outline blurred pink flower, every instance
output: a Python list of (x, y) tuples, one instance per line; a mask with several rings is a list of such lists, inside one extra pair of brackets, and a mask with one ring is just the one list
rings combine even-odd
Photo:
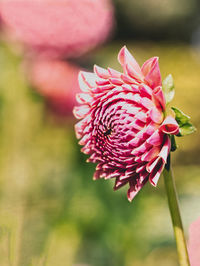
[(123, 74), (111, 68), (104, 69), (94, 65), (94, 73), (80, 72), (79, 77), (79, 81), (80, 87), (83, 92), (77, 95), (77, 100), (81, 105), (74, 109), (75, 117), (82, 120), (75, 127), (77, 138), (81, 139), (79, 143), (85, 146), (81, 149), (85, 153), (91, 155), (88, 161), (98, 163), (93, 179), (103, 178), (107, 179), (112, 178), (116, 179), (114, 188), (115, 190), (127, 184), (129, 185), (128, 194), (128, 198), (130, 202), (148, 180), (155, 187), (166, 163), (171, 144), (169, 134), (179, 134), (179, 129), (178, 124), (172, 116), (164, 117), (165, 105), (165, 100), (161, 85), (161, 77), (158, 62), (158, 58), (154, 57), (146, 61), (141, 68), (136, 61), (124, 46), (119, 53), (118, 59), (123, 68)]
[(189, 230), (189, 234), (188, 249), (191, 266), (199, 266), (200, 264), (200, 216), (198, 219), (191, 224)]
[(71, 64), (67, 63), (63, 61), (55, 60), (35, 59), (30, 66), (29, 70), (30, 72), (30, 79), (32, 84), (36, 89), (39, 93), (45, 97), (52, 108), (60, 114), (67, 115), (72, 115), (72, 110), (75, 103), (75, 95), (78, 91), (78, 74), (81, 69)]
[(113, 9), (110, 0), (44, 0), (4, 0), (0, 2), (0, 15), (3, 21), (9, 30), (9, 32), (15, 35), (20, 40), (30, 47), (39, 52), (49, 56), (57, 56), (76, 57), (94, 47), (105, 40), (110, 32), (113, 22)]

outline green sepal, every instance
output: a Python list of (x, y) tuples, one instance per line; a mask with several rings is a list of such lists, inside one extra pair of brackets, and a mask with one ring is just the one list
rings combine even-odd
[(179, 126), (180, 130), (179, 134), (176, 136), (183, 136), (188, 135), (196, 131), (196, 129), (192, 124), (190, 121), (190, 117), (182, 112), (182, 111), (174, 107), (170, 108), (175, 112), (175, 118)]
[(171, 152), (173, 152), (178, 148), (175, 140), (175, 136), (174, 135), (170, 135), (171, 145)]
[(167, 104), (172, 101), (173, 97), (174, 99), (175, 91), (173, 78), (171, 74), (170, 74), (163, 80), (162, 84), (162, 88), (165, 96), (166, 104)]
[(182, 112), (182, 111), (177, 108), (173, 107), (170, 108), (174, 111), (174, 112), (176, 116), (175, 118), (177, 122), (179, 125), (179, 126), (183, 126), (185, 124), (190, 121), (190, 117)]
[(191, 134), (196, 131), (196, 128), (189, 122), (187, 123), (181, 127), (180, 128), (180, 133), (176, 136), (183, 136)]

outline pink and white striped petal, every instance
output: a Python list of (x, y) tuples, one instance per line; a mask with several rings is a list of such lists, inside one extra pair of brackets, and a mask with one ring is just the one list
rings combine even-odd
[(151, 58), (144, 63), (141, 69), (143, 74), (145, 78), (145, 80), (152, 89), (156, 88), (158, 86), (162, 86), (161, 77), (158, 61), (158, 57), (155, 57)]

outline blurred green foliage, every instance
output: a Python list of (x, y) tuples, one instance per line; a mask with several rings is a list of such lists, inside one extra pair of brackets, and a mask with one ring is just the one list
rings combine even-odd
[[(94, 165), (85, 163), (86, 156), (81, 153), (73, 132), (74, 119), (58, 119), (46, 109), (44, 100), (33, 91), (27, 80), (22, 57), (13, 47), (1, 41), (0, 46), (0, 202), (0, 266), (72, 266), (105, 266), (109, 265), (118, 266), (143, 266), (178, 265), (177, 261), (175, 245), (162, 177), (159, 182), (158, 187), (153, 189), (148, 183), (130, 204), (126, 197), (126, 188), (116, 192), (112, 191), (113, 182), (104, 180), (92, 181)], [(163, 78), (172, 72), (175, 82), (176, 94), (172, 104), (191, 116), (195, 126), (199, 129), (200, 123), (200, 111), (199, 107), (200, 91), (199, 87), (200, 81), (199, 70), (200, 64), (188, 46), (172, 44), (138, 43), (128, 43), (128, 47), (140, 63), (152, 56), (160, 56), (160, 65)], [(177, 139), (179, 149), (173, 155), (173, 161), (176, 180), (186, 233), (189, 223), (200, 215), (200, 207), (198, 203), (200, 199), (200, 179), (199, 134)], [(120, 69), (117, 63), (117, 54), (122, 44), (115, 43), (96, 51), (89, 60), (103, 66), (108, 66)]]

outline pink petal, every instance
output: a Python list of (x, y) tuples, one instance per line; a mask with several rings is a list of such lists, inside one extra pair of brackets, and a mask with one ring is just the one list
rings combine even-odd
[(140, 173), (141, 172), (145, 169), (146, 169), (146, 165), (142, 165), (136, 168), (136, 173)]
[(161, 159), (158, 157), (154, 159), (151, 160), (153, 161), (151, 161), (147, 164), (146, 169), (149, 173), (151, 173), (159, 161)]
[(158, 156), (163, 159), (163, 160), (166, 164), (167, 161), (167, 158), (169, 154), (171, 148), (171, 144), (169, 136), (166, 136), (166, 138), (161, 150)]
[(96, 180), (103, 177), (102, 176), (103, 171), (101, 170), (96, 170), (93, 176), (93, 180)]
[(152, 89), (148, 86), (144, 84), (141, 84), (139, 87), (140, 93), (142, 97), (148, 96), (147, 97), (151, 98), (153, 92)]
[(144, 171), (139, 173), (140, 177), (140, 182), (142, 182), (146, 179), (147, 182), (149, 174), (145, 169)]
[(148, 143), (154, 146), (158, 146), (162, 144), (164, 136), (164, 135), (163, 133), (158, 131), (157, 129), (147, 140), (147, 144)]
[(78, 77), (79, 85), (80, 89), (84, 92), (88, 92), (90, 89), (90, 88), (87, 83), (86, 83), (84, 78), (83, 73), (84, 72), (80, 71)]
[(141, 100), (141, 104), (147, 109), (152, 109), (154, 106), (153, 102), (148, 98), (146, 97), (142, 97)]
[[(85, 135), (79, 142), (78, 144), (81, 145), (86, 145), (86, 144), (89, 139), (89, 137)], [(82, 149), (83, 150), (85, 147)]]
[(108, 70), (105, 69), (96, 65), (94, 65), (94, 72), (101, 78), (106, 79), (110, 77), (110, 75), (108, 71)]
[(164, 168), (165, 164), (161, 158), (160, 157), (156, 165), (150, 174), (149, 178), (149, 182), (154, 186), (157, 186), (158, 181), (161, 174)]
[(89, 119), (87, 118), (89, 117), (86, 117), (80, 121), (77, 123), (76, 122), (75, 129), (76, 135), (79, 140), (82, 136), (83, 134), (83, 132), (85, 128), (88, 124)]
[(77, 139), (80, 139), (82, 136), (83, 129), (84, 127), (82, 121), (82, 120), (76, 124), (75, 127), (75, 132)]
[(122, 73), (120, 77), (125, 83), (132, 84), (136, 84), (136, 80), (127, 75), (123, 74)]
[(152, 122), (145, 128), (145, 133), (150, 136), (151, 135), (157, 130), (158, 126)]
[(104, 92), (104, 91), (109, 90), (115, 87), (114, 86), (113, 84), (109, 84), (105, 85), (99, 86), (91, 90), (95, 93)]
[(135, 115), (135, 119), (137, 119), (145, 123), (146, 123), (147, 118), (147, 114), (142, 112), (139, 112)]
[(127, 193), (127, 197), (130, 202), (133, 200), (133, 199), (137, 194), (143, 186), (141, 184), (141, 186), (136, 188), (132, 187), (129, 188)]
[(105, 85), (106, 85), (110, 84), (109, 80), (104, 79), (96, 81), (96, 84), (100, 86)]
[(153, 159), (153, 158), (157, 158), (155, 157), (159, 154), (160, 150), (160, 147), (156, 146), (154, 147), (153, 147), (148, 151), (144, 153), (141, 157), (142, 162), (143, 161), (147, 161), (147, 162)]
[(159, 108), (161, 107), (164, 111), (166, 107), (166, 103), (163, 91), (162, 92), (162, 87), (158, 86), (160, 87), (156, 87), (153, 92), (153, 98), (155, 105)]
[(137, 82), (139, 82), (143, 81), (143, 77), (139, 74), (138, 74), (134, 68), (130, 65), (129, 64), (125, 64), (126, 73), (131, 77), (134, 79), (136, 79)]
[(146, 152), (151, 146), (151, 145), (145, 142), (143, 144), (137, 147), (131, 151), (131, 154), (135, 155), (136, 156), (137, 156)]
[(154, 122), (158, 124), (160, 124), (163, 120), (164, 115), (163, 114), (162, 110), (155, 107), (153, 107), (150, 112), (150, 117), (152, 120)]
[(74, 107), (73, 112), (74, 116), (78, 119), (82, 119), (83, 118), (87, 115), (90, 110), (90, 107), (87, 105), (84, 105), (80, 106)]
[(129, 141), (129, 144), (132, 146), (137, 146), (141, 140), (139, 139), (141, 138), (134, 137), (133, 139)]
[(108, 72), (109, 72), (111, 77), (114, 78), (120, 78), (122, 73), (119, 72), (111, 68), (108, 68)]
[(121, 79), (114, 78), (110, 78), (109, 81), (113, 84), (117, 86), (124, 84), (123, 83)]
[(148, 179), (147, 178), (142, 181), (144, 182), (139, 183), (139, 181), (136, 185), (131, 183), (132, 182), (128, 182), (130, 183), (130, 188), (128, 189), (127, 196), (129, 201), (131, 202), (133, 199), (145, 184), (146, 183)]
[(155, 57), (151, 58), (144, 63), (141, 69), (144, 76), (145, 76), (145, 80), (147, 81), (150, 86), (150, 87), (154, 89), (155, 87), (160, 86), (162, 85), (161, 78), (161, 76), (158, 61), (158, 57)]
[(93, 97), (87, 93), (80, 93), (76, 94), (76, 99), (78, 103), (83, 104), (87, 103), (91, 103), (93, 99)]
[(171, 116), (167, 116), (163, 122), (159, 129), (163, 132), (167, 134), (171, 134), (176, 135), (179, 133), (179, 126), (175, 119)]
[(84, 81), (89, 87), (89, 88), (93, 88), (96, 87), (96, 81), (99, 79), (97, 75), (95, 74), (94, 73), (81, 71), (80, 75), (81, 75)]
[[(117, 190), (128, 183), (128, 180), (121, 180), (118, 178), (116, 178), (114, 189), (115, 190)], [(119, 173), (118, 174), (119, 176)]]
[(134, 74), (135, 72), (137, 76), (141, 78), (139, 79), (143, 79), (143, 75), (142, 74), (141, 69), (137, 62), (131, 54), (126, 47), (125, 45), (120, 51), (118, 55), (118, 60), (120, 64), (121, 64), (124, 68), (127, 64), (129, 68), (130, 66), (131, 72), (132, 70)]

